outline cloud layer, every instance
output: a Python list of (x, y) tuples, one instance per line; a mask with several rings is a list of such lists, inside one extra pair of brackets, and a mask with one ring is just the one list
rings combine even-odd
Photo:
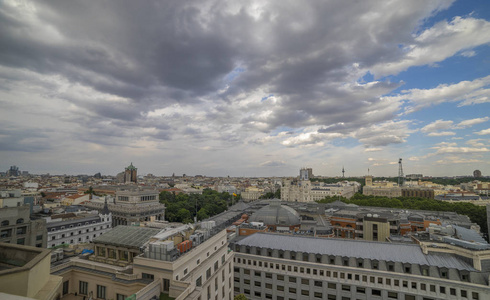
[[(341, 2), (312, 1), (305, 3), (294, 1), (243, 1), (127, 2), (108, 1), (102, 4), (83, 1), (10, 1), (0, 7), (0, 99), (1, 111), (0, 155), (14, 164), (25, 164), (45, 170), (52, 164), (55, 171), (76, 172), (48, 159), (65, 155), (64, 160), (85, 164), (87, 170), (113, 172), (124, 162), (138, 159), (151, 172), (162, 174), (178, 172), (224, 175), (280, 175), (304, 164), (315, 164), (328, 158), (318, 150), (330, 148), (332, 160), (350, 147), (354, 153), (376, 152), (406, 143), (411, 134), (419, 130), (417, 122), (406, 117), (415, 112), (441, 103), (455, 103), (460, 106), (485, 105), (490, 101), (490, 76), (451, 83), (442, 83), (432, 88), (413, 88), (400, 91), (403, 82), (394, 76), (412, 67), (433, 65), (456, 55), (466, 58), (478, 56), (475, 48), (490, 43), (490, 22), (473, 16), (460, 16), (434, 23), (428, 21), (450, 6), (453, 1), (362, 1), (353, 5)], [(420, 128), (421, 132), (432, 137), (453, 136), (454, 132), (489, 121), (487, 117), (456, 121), (441, 119)], [(28, 153), (40, 153), (42, 161)], [(483, 129), (476, 134), (489, 134)]]

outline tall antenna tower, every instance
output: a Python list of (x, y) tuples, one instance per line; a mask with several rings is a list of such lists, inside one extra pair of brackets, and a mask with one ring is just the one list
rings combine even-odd
[(404, 177), (402, 165), (402, 158), (399, 158), (399, 163), (398, 161), (399, 166), (398, 179), (398, 186), (402, 186), (404, 183)]
[(342, 174), (343, 174), (342, 178), (345, 178), (345, 174), (343, 173), (345, 173), (344, 166), (342, 168)]

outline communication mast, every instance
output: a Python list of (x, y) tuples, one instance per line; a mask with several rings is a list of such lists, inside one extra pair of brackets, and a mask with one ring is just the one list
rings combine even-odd
[(398, 186), (402, 186), (404, 183), (404, 177), (402, 165), (402, 158), (399, 158), (399, 163), (398, 161), (399, 166), (398, 181)]
[(342, 168), (342, 174), (343, 174), (342, 178), (345, 178), (345, 174), (343, 173), (345, 173), (344, 166)]

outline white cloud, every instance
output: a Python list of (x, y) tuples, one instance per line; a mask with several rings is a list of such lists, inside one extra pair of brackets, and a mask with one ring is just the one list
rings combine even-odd
[(489, 135), (490, 133), (490, 127), (489, 129), (485, 129), (475, 133), (475, 134), (480, 135)]
[(451, 121), (437, 120), (425, 126), (421, 129), (421, 132), (427, 133), (434, 132), (440, 130), (449, 129), (452, 127), (453, 123), (453, 121)]
[(366, 152), (378, 152), (384, 150), (381, 148), (367, 148), (363, 150)]
[(429, 136), (433, 136), (431, 137), (437, 136), (435, 137), (442, 136), (452, 136), (457, 134), (455, 132), (443, 131), (441, 132), (432, 132), (427, 135)]
[(476, 52), (472, 50), (469, 50), (461, 52), (461, 54), (459, 55), (466, 57), (472, 57), (476, 55)]
[(446, 102), (459, 102), (459, 106), (463, 106), (486, 103), (490, 102), (490, 76), (479, 78), (472, 81), (463, 81), (453, 84), (440, 84), (436, 87), (431, 89), (416, 89), (404, 90), (398, 95), (387, 97), (386, 98), (392, 101), (397, 101), (408, 100), (410, 105), (405, 108), (405, 114), (421, 109), (425, 107), (437, 105)]
[(461, 51), (485, 44), (490, 43), (490, 22), (480, 19), (455, 17), (451, 22), (442, 21), (427, 29), (420, 33), (410, 44), (406, 44), (403, 50), (406, 54), (399, 60), (381, 64), (375, 66), (370, 70), (378, 76), (384, 76), (398, 73), (414, 66), (428, 65), (443, 61), (447, 58), (451, 57)]
[(466, 144), (468, 144), (474, 147), (485, 147), (486, 145), (480, 141), (486, 141), (483, 139), (474, 139), (466, 141)]
[(432, 148), (437, 150), (435, 154), (444, 154), (448, 153), (459, 154), (466, 154), (483, 153), (488, 152), (490, 151), (489, 149), (484, 147), (479, 148), (473, 147), (475, 148), (467, 147), (454, 147), (451, 146), (447, 147), (436, 147)]
[(474, 126), (474, 125), (486, 122), (490, 119), (489, 117), (485, 117), (481, 118), (478, 118), (466, 120), (462, 121), (455, 126), (455, 128), (459, 129), (462, 128), (466, 128)]

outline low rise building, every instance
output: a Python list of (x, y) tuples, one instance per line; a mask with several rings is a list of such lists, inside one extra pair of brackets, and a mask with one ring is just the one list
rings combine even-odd
[[(0, 299), (28, 299), (49, 300), (60, 299), (65, 286), (62, 286), (62, 278), (54, 275), (50, 275), (50, 250), (26, 246), (3, 243), (0, 243)], [(18, 298), (14, 296), (23, 297)]]
[(81, 243), (87, 243), (98, 237), (112, 228), (112, 214), (107, 210), (103, 210), (100, 214), (96, 211), (91, 212), (73, 213), (69, 213), (51, 216), (46, 219), (46, 224), (48, 240), (47, 245), (50, 248), (64, 244), (74, 245)]

